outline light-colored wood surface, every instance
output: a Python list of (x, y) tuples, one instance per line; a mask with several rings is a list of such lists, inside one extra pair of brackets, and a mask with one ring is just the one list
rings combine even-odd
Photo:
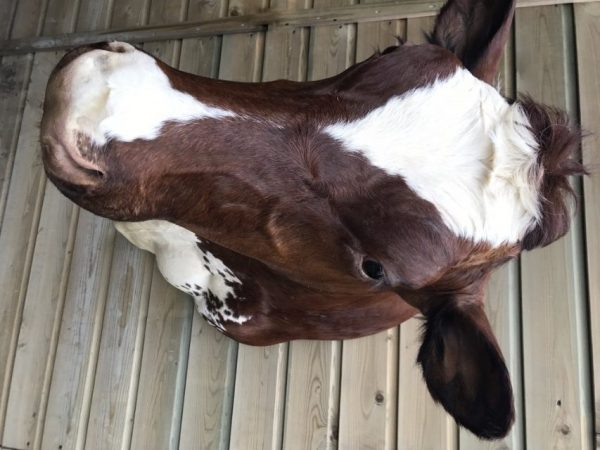
[[(312, 11), (294, 10), (283, 12), (263, 13), (242, 15), (210, 21), (189, 23), (165, 24), (161, 26), (116, 28), (103, 32), (68, 34), (70, 35), (48, 35), (37, 38), (30, 37), (9, 41), (0, 41), (0, 55), (16, 54), (39, 51), (60, 49), (102, 41), (119, 40), (133, 42), (141, 42), (207, 36), (265, 31), (267, 27), (302, 27), (338, 24), (351, 24), (361, 22), (376, 22), (380, 21), (431, 16), (435, 15), (444, 3), (440, 0), (398, 0), (388, 4), (383, 3), (335, 7), (315, 7)], [(522, 0), (516, 5), (520, 8), (557, 4), (591, 2), (600, 0)]]
[(585, 222), (587, 253), (587, 271), (589, 303), (589, 318), (592, 350), (595, 424), (596, 448), (600, 448), (600, 206), (600, 121), (600, 50), (596, 44), (600, 41), (600, 5), (596, 4), (575, 5), (576, 38), (578, 69), (580, 120), (583, 128), (593, 133), (583, 141), (583, 161), (593, 175), (584, 179)]
[[(46, 187), (38, 150), (37, 124), (41, 114), (41, 104), (47, 77), (60, 54), (36, 55), (28, 100), (30, 105), (24, 112), (24, 120), (31, 120), (21, 131), (7, 198), (2, 235), (8, 247), (2, 257), (15, 256), (2, 265), (3, 274), (11, 277), (0, 282), (0, 290), (13, 295), (6, 298), (11, 304), (7, 305), (6, 325), (11, 334), (3, 344), (8, 344), (6, 356), (7, 369), (3, 383), (0, 422), (3, 444), (19, 448), (38, 443), (44, 415), (46, 397), (60, 323), (66, 285), (66, 275), (70, 262), (70, 253), (64, 250), (72, 248), (77, 213), (75, 207), (64, 199), (54, 187)], [(49, 2), (42, 32), (55, 33), (73, 31), (76, 15), (63, 12), (64, 3), (57, 0)], [(28, 214), (23, 214), (23, 205), (33, 207)], [(52, 259), (55, 264), (46, 264), (47, 259)], [(29, 383), (22, 383), (21, 379), (27, 379)], [(38, 229), (38, 221), (44, 224)], [(31, 9), (28, 14), (36, 14)]]
[(339, 449), (375, 450), (392, 449), (396, 447), (398, 386), (397, 382), (398, 370), (398, 329), (394, 328), (368, 337), (346, 341), (343, 345), (340, 390)]
[(15, 15), (18, 4), (17, 0), (4, 0), (2, 4), (3, 13), (0, 17), (0, 39), (10, 39), (11, 35), (11, 30), (13, 23), (13, 19)]
[(37, 55), (34, 61), (30, 87), (27, 96), (28, 102), (23, 114), (21, 130), (19, 137), (11, 182), (0, 239), (0, 253), (2, 260), (0, 267), (0, 290), (2, 294), (0, 325), (2, 339), (0, 348), (3, 367), (2, 399), (0, 413), (0, 429), (4, 429), (4, 424), (17, 344), (23, 313), (24, 303), (40, 213), (43, 187), (41, 163), (38, 156), (36, 123), (40, 121), (41, 113), (40, 105), (44, 94), (44, 85), (51, 67), (57, 62), (57, 54)]
[[(2, 224), (14, 161), (16, 148), (27, 91), (27, 86), (30, 79), (33, 55), (23, 55), (1, 57), (0, 72), (0, 122), (2, 126), (0, 130), (0, 231), (2, 228)], [(45, 0), (35, 0), (11, 1), (7, 0), (0, 21), (0, 29), (3, 39), (14, 38), (21, 36), (34, 36), (39, 34), (43, 25), (45, 6)]]
[[(37, 92), (28, 89), (33, 65), (33, 55), (20, 55), (12, 57), (2, 57), (0, 65), (0, 141), (0, 293), (0, 340), (0, 443), (2, 434), (14, 357), (15, 345), (23, 303), (20, 293), (23, 269), (26, 264), (27, 239), (31, 233), (28, 226), (36, 215), (33, 211), (26, 213), (20, 201), (35, 201), (31, 192), (36, 186), (35, 172), (27, 174), (28, 178), (12, 185), (13, 193), (9, 207), (8, 197), (13, 171), (20, 170), (21, 175), (35, 158), (35, 124), (39, 117), (39, 109), (30, 105), (26, 108), (26, 99), (34, 100), (43, 94), (43, 87), (45, 75), (41, 70), (37, 71)], [(5, 23), (3, 33), (14, 37), (22, 33), (26, 35), (38, 34), (43, 24), (44, 14), (32, 14), (32, 7), (40, 6), (24, 0), (19, 2), (9, 21)], [(23, 145), (31, 145), (31, 152), (15, 157), (19, 142)], [(21, 129), (23, 125), (31, 127), (21, 135)], [(5, 214), (7, 210), (12, 216), (5, 221)], [(11, 34), (11, 26), (14, 30)], [(35, 20), (31, 21), (33, 15)]]
[[(528, 447), (589, 449), (592, 445), (591, 439), (592, 425), (588, 407), (590, 391), (590, 381), (588, 376), (587, 319), (581, 314), (585, 308), (584, 261), (581, 224), (579, 214), (570, 232), (566, 237), (546, 248), (523, 254), (521, 262), (523, 329), (524, 386), (526, 409), (526, 441)], [(535, 8), (517, 11), (516, 20), (517, 90), (528, 92), (538, 100), (566, 109), (574, 116), (576, 115), (576, 90), (572, 20), (572, 8), (568, 6)]]
[[(116, 233), (111, 223), (72, 206), (43, 178), (38, 151), (38, 125), (46, 78), (61, 53), (41, 53), (35, 56), (2, 57), (0, 84), (14, 71), (14, 93), (0, 90), (1, 150), (5, 186), (0, 203), (0, 366), (2, 389), (0, 408), (1, 445), (22, 449), (180, 448), (185, 449), (388, 449), (507, 449), (536, 448), (591, 448), (593, 436), (593, 394), (588, 374), (594, 373), (598, 393), (598, 299), (600, 219), (595, 206), (600, 193), (594, 177), (585, 180), (585, 240), (581, 226), (555, 246), (526, 255), (521, 268), (516, 262), (497, 271), (488, 290), (487, 311), (511, 371), (517, 402), (517, 424), (507, 439), (488, 444), (461, 430), (429, 397), (414, 359), (420, 343), (417, 320), (368, 338), (343, 342), (298, 342), (265, 348), (239, 346), (209, 326), (194, 310), (191, 300), (167, 285), (156, 270), (153, 257), (136, 249)], [(73, 29), (80, 31), (216, 19), (227, 15), (232, 20), (276, 10), (281, 21), (291, 9), (301, 12), (289, 26), (273, 25), (245, 35), (196, 37), (181, 41), (145, 43), (145, 48), (184, 70), (221, 78), (256, 80), (319, 78), (334, 74), (407, 32), (412, 41), (420, 41), (433, 19), (410, 19), (406, 32), (402, 20), (308, 28), (312, 15), (331, 7), (348, 8), (346, 13), (361, 17), (363, 5), (311, 0), (272, 0), (269, 5), (255, 2), (161, 0), (83, 0), (64, 9), (65, 0), (22, 0), (16, 7), (11, 37), (18, 38)], [(575, 6), (575, 31), (571, 26), (571, 6), (518, 11), (515, 62), (509, 49), (501, 78), (506, 92), (529, 91), (536, 98), (567, 107), (576, 117), (578, 75), (581, 118), (587, 130), (600, 131), (597, 42), (600, 28), (600, 8), (593, 3)], [(597, 138), (587, 138), (583, 158), (597, 172), (600, 167)], [(589, 320), (586, 315), (585, 280), (589, 280)], [(594, 352), (587, 349), (588, 319)], [(523, 316), (520, 312), (520, 279), (523, 292)]]

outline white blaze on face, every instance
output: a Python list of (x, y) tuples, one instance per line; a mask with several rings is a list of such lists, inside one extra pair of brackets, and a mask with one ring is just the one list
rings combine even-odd
[(126, 43), (115, 42), (108, 45), (120, 52), (114, 52), (98, 49), (87, 52), (75, 59), (65, 70), (65, 78), (69, 95), (67, 122), (69, 130), (89, 136), (96, 145), (104, 145), (110, 138), (128, 142), (138, 139), (153, 139), (157, 137), (162, 126), (168, 121), (185, 122), (197, 119), (231, 117), (236, 116), (233, 112), (204, 104), (192, 96), (174, 89), (165, 73), (161, 70), (153, 58)]
[(387, 103), (355, 121), (337, 123), (324, 128), (325, 132), (342, 143), (346, 150), (362, 154), (373, 164), (390, 174), (402, 176), (413, 191), (436, 206), (447, 226), (459, 236), (496, 245), (518, 242), (540, 217), (538, 185), (537, 145), (524, 112), (517, 104), (511, 105), (492, 87), (476, 78), (462, 67), (450, 77), (391, 99)]
[(200, 248), (201, 241), (190, 231), (182, 227), (164, 220), (151, 220), (143, 222), (123, 222), (115, 223), (116, 228), (135, 246), (155, 254), (158, 267), (161, 273), (170, 284), (194, 297), (198, 311), (212, 324), (221, 330), (225, 330), (226, 322), (242, 324), (252, 318), (236, 314), (228, 303), (236, 300), (235, 286), (243, 284), (225, 264), (211, 253)]

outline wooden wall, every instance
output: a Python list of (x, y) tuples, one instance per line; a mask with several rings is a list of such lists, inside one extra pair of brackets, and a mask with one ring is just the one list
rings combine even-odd
[[(194, 311), (191, 299), (168, 286), (157, 270), (152, 256), (135, 248), (114, 231), (112, 224), (72, 205), (45, 179), (37, 139), (44, 91), (49, 73), (64, 52), (53, 51), (1, 57), (0, 83), (0, 449), (357, 449), (599, 449), (600, 423), (600, 319), (600, 177), (572, 181), (583, 200), (570, 235), (551, 246), (528, 254), (497, 271), (489, 288), (487, 308), (508, 363), (515, 389), (517, 422), (506, 439), (486, 444), (461, 429), (430, 399), (415, 363), (419, 330), (418, 319), (370, 337), (344, 342), (294, 342), (261, 349), (240, 345), (219, 334)], [(420, 43), (433, 17), (308, 27), (271, 27), (264, 31), (143, 43), (145, 49), (182, 70), (231, 80), (316, 79), (333, 75), (402, 37)], [(600, 2), (523, 8), (517, 12), (514, 32), (505, 56), (500, 81), (505, 93), (528, 92), (538, 99), (565, 109), (589, 131), (600, 133)], [(279, 10), (353, 6), (354, 0), (0, 0), (0, 41), (35, 36), (205, 20)], [(586, 139), (581, 155), (592, 171), (600, 172), (600, 140), (596, 135)]]

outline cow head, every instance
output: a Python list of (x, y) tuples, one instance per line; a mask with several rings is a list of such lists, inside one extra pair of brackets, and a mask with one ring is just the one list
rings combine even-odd
[(41, 135), (43, 158), (47, 174), (65, 195), (96, 214), (126, 222), (160, 219), (179, 226), (182, 243), (187, 233), (200, 239), (232, 270), (227, 293), (245, 301), (238, 305), (254, 319), (222, 327), (228, 334), (248, 343), (262, 344), (297, 338), (341, 338), (369, 334), (402, 321), (418, 308), (426, 318), (418, 361), (431, 394), (461, 424), (485, 439), (506, 435), (514, 418), (512, 394), (508, 372), (483, 308), (483, 291), (492, 269), (524, 251), (549, 244), (568, 231), (572, 193), (567, 176), (585, 172), (572, 157), (580, 142), (579, 132), (568, 123), (564, 113), (535, 103), (528, 98), (508, 102), (493, 86), (514, 13), (514, 1), (450, 0), (440, 13), (428, 45), (393, 47), (331, 79), (305, 83), (279, 82), (247, 84), (211, 80), (179, 72), (126, 43), (106, 43), (75, 50), (66, 55), (54, 71), (48, 84)]

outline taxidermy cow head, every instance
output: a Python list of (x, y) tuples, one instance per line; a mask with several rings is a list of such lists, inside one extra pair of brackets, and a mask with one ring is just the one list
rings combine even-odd
[(580, 142), (580, 132), (569, 124), (564, 113), (535, 103), (532, 99), (507, 100), (493, 86), (514, 13), (514, 0), (451, 0), (440, 13), (428, 45), (401, 45), (388, 49), (334, 77), (314, 82), (235, 83), (204, 78), (178, 71), (127, 43), (111, 42), (79, 48), (67, 54), (52, 73), (47, 90), (41, 132), (43, 159), (47, 175), (68, 198), (86, 209), (119, 222), (116, 227), (135, 244), (156, 254), (159, 268), (169, 283), (193, 295), (200, 313), (227, 335), (248, 344), (265, 345), (292, 339), (339, 339), (366, 335), (394, 326), (420, 311), (427, 318), (418, 359), (431, 394), (461, 424), (485, 439), (506, 435), (514, 416), (509, 374), (483, 309), (483, 292), (491, 270), (523, 251), (546, 245), (561, 237), (569, 228), (571, 187), (566, 176), (585, 172), (572, 157)]

